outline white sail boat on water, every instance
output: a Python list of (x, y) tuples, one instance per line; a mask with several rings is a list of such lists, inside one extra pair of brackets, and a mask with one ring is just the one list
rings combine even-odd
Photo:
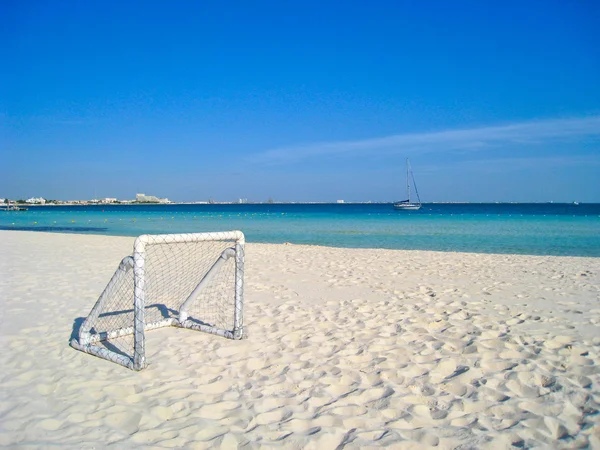
[[(393, 204), (395, 210), (419, 210), (421, 207), (421, 203), (420, 199), (410, 164), (408, 159), (406, 159), (406, 167), (407, 189), (407, 200), (399, 201)], [(411, 178), (415, 188), (415, 192), (417, 197), (418, 202), (411, 202), (410, 193), (410, 182)]]

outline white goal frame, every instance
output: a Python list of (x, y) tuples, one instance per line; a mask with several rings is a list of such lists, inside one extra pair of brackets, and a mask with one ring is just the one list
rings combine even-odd
[[(218, 335), (230, 339), (243, 339), (244, 258), (245, 238), (241, 231), (224, 232), (150, 235), (141, 235), (135, 240), (133, 255), (124, 258), (91, 311), (79, 329), (77, 337), (71, 340), (71, 346), (79, 350), (116, 363), (137, 371), (142, 370), (147, 366), (145, 352), (145, 331), (170, 326), (186, 328)], [(149, 323), (145, 323), (146, 293), (145, 284), (146, 247), (158, 241), (162, 244), (214, 241), (231, 241), (234, 245), (224, 250), (179, 308), (178, 317), (173, 317)], [(190, 320), (188, 314), (189, 306), (203, 290), (220, 267), (231, 258), (235, 259), (235, 278), (233, 310), (233, 329), (228, 330), (219, 327)], [(133, 322), (130, 326), (99, 333), (92, 333), (92, 327), (107, 304), (108, 294), (122, 275), (133, 269), (134, 286), (133, 299)], [(112, 351), (104, 346), (98, 345), (100, 341), (105, 341), (133, 334), (133, 353), (132, 357)]]

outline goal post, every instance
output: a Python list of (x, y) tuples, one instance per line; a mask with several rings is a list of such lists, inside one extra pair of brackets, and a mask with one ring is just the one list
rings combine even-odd
[(133, 254), (124, 258), (80, 328), (77, 337), (70, 342), (74, 348), (114, 362), (135, 370), (142, 370), (146, 365), (146, 331), (151, 329), (173, 326), (211, 333), (230, 339), (242, 339), (243, 332), (244, 251), (245, 241), (242, 231), (228, 232), (150, 235), (141, 235), (135, 240)]

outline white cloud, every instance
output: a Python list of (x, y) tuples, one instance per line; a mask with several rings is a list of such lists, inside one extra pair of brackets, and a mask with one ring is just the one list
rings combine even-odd
[(362, 140), (326, 142), (276, 148), (253, 156), (253, 162), (284, 164), (316, 157), (331, 156), (349, 156), (367, 153), (407, 155), (434, 151), (465, 150), (472, 151), (489, 147), (510, 144), (528, 144), (564, 141), (593, 136), (600, 136), (600, 115), (580, 118), (571, 118), (529, 121), (505, 125), (421, 133), (409, 133)]
[(431, 164), (425, 163), (419, 166), (419, 172), (423, 173), (432, 172), (448, 172), (450, 165), (460, 169), (461, 172), (472, 171), (480, 173), (486, 172), (491, 173), (510, 173), (519, 170), (541, 170), (545, 171), (549, 169), (562, 168), (565, 170), (571, 170), (571, 168), (584, 166), (589, 167), (600, 166), (600, 155), (589, 154), (587, 155), (545, 156), (535, 157), (507, 157), (495, 158), (495, 157), (478, 160), (454, 161), (446, 162), (442, 165)]

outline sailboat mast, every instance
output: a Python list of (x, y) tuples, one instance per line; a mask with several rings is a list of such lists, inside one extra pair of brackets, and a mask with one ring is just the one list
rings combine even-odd
[(406, 171), (407, 189), (408, 201), (410, 204), (410, 191), (409, 172), (409, 166), (408, 157), (406, 160)]

